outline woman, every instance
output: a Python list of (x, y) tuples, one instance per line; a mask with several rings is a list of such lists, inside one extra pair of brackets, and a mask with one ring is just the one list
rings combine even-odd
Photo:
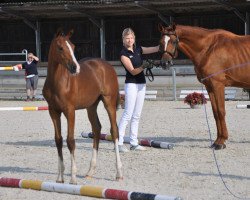
[(159, 51), (159, 46), (151, 47), (143, 47), (135, 45), (135, 34), (131, 28), (127, 28), (122, 32), (123, 48), (120, 54), (120, 60), (126, 71), (126, 77), (124, 89), (125, 91), (125, 108), (119, 123), (119, 152), (127, 152), (129, 151), (124, 144), (124, 137), (127, 124), (131, 121), (129, 135), (130, 133), (130, 150), (142, 150), (140, 151), (147, 150), (138, 144), (138, 127), (145, 96), (146, 86), (146, 81), (145, 76), (143, 70), (151, 67), (147, 64), (143, 64), (142, 54), (147, 54), (154, 53)]

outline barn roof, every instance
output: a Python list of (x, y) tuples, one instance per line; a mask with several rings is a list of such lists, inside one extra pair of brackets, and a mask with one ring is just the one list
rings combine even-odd
[(34, 1), (30, 0), (24, 1), (26, 0), (17, 1), (19, 0), (7, 1), (2, 0), (0, 4), (0, 20), (13, 20), (25, 18), (30, 20), (53, 19), (64, 18), (95, 17), (99, 18), (116, 16), (133, 15), (142, 15), (161, 14), (171, 16), (175, 16), (182, 15), (187, 13), (191, 14), (204, 13), (224, 13), (235, 12), (242, 13), (250, 11), (250, 0), (167, 0), (169, 1), (161, 0), (142, 1), (122, 0), (84, 0), (69, 1), (46, 0)]

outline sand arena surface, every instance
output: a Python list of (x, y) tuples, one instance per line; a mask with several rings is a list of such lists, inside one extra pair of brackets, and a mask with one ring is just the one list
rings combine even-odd
[[(152, 148), (148, 147), (146, 152), (131, 152), (120, 155), (123, 165), (124, 181), (119, 182), (115, 181), (116, 170), (115, 165), (115, 156), (113, 144), (107, 141), (101, 141), (100, 146), (96, 173), (91, 181), (83, 178), (88, 170), (92, 151), (92, 139), (85, 139), (80, 136), (81, 131), (90, 132), (91, 128), (85, 110), (76, 111), (76, 124), (75, 128), (77, 173), (77, 180), (80, 185), (86, 184), (109, 188), (173, 196), (179, 196), (186, 200), (211, 200), (218, 199), (225, 200), (238, 199), (227, 191), (219, 176), (214, 159), (213, 152), (209, 147), (210, 142), (204, 107), (197, 109), (191, 109), (181, 101), (145, 101), (139, 131), (139, 137), (172, 143), (176, 144), (173, 150)], [(57, 152), (54, 141), (54, 129), (48, 111), (0, 111), (0, 118), (1, 122), (0, 129), (0, 177), (7, 177), (55, 182), (57, 175)], [(243, 198), (250, 198), (250, 133), (250, 109), (236, 109), (236, 104), (248, 104), (248, 102), (231, 101), (226, 103), (227, 114), (226, 119), (229, 132), (229, 138), (226, 149), (215, 152), (220, 170), (229, 189), (237, 196)], [(7, 188), (0, 187), (0, 200), (25, 199), (34, 199), (38, 200), (51, 199), (55, 200), (68, 199), (96, 199), (91, 197), (71, 196), (73, 195), (23, 189)], [(62, 121), (62, 132), (64, 143), (65, 182), (70, 183), (70, 159), (65, 140), (67, 127), (64, 115)], [(11, 101), (0, 101), (0, 107), (21, 106), (47, 106), (46, 101), (33, 102)], [(108, 133), (110, 129), (106, 111), (101, 103), (98, 109), (99, 117), (102, 124), (102, 133)], [(207, 116), (213, 140), (216, 136), (216, 128), (209, 101), (207, 105)], [(119, 120), (123, 110), (119, 109), (117, 113)]]

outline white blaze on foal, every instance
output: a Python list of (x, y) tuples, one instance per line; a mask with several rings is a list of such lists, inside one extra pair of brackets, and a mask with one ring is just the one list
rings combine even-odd
[(80, 66), (75, 57), (73, 50), (67, 40), (66, 43), (66, 44), (68, 47), (73, 61), (77, 67), (76, 69), (76, 73), (77, 75), (80, 71)]

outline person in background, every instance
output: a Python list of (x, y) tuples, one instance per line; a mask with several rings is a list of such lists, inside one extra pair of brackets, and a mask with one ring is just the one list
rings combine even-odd
[(39, 76), (38, 78), (37, 64), (39, 60), (38, 56), (37, 58), (33, 53), (28, 53), (28, 59), (25, 63), (21, 64), (18, 64), (12, 67), (16, 71), (18, 71), (22, 69), (25, 69), (26, 83), (26, 87), (27, 97), (26, 101), (34, 101), (37, 89), (38, 81)]
[(118, 125), (119, 133), (119, 152), (127, 152), (129, 151), (125, 145), (123, 145), (125, 132), (128, 123), (130, 122), (130, 128), (129, 132), (130, 138), (130, 150), (136, 150), (143, 151), (147, 149), (142, 146), (138, 144), (138, 130), (139, 122), (143, 106), (145, 96), (146, 88), (146, 81), (144, 73), (144, 68), (153, 68), (147, 63), (143, 64), (142, 54), (148, 54), (155, 53), (159, 51), (159, 46), (152, 47), (148, 47), (136, 46), (135, 41), (135, 35), (134, 31), (130, 28), (125, 28), (122, 34), (123, 46), (120, 54), (120, 58), (121, 62), (125, 69), (126, 73), (125, 86), (124, 85), (125, 95), (125, 108), (121, 118)]

